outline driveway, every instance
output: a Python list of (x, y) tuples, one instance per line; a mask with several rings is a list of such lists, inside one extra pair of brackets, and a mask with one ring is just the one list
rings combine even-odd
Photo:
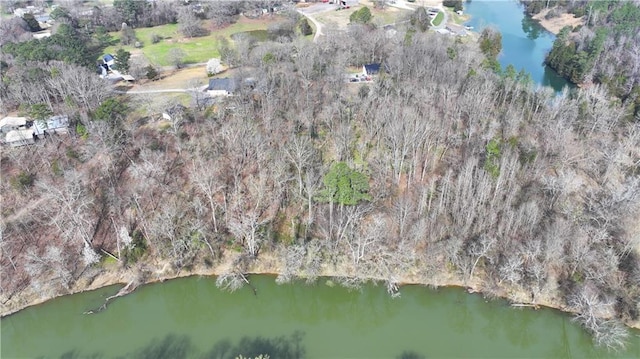
[[(316, 27), (316, 32), (313, 41), (316, 43), (319, 37), (324, 35), (323, 29), (324, 25), (315, 19), (314, 15), (332, 11), (336, 11), (339, 7), (338, 0), (335, 0), (336, 4), (324, 3), (315, 3), (309, 6), (297, 9), (297, 11), (314, 23)], [(358, 1), (354, 0), (349, 0), (346, 2), (348, 6), (354, 6), (358, 4)]]
[(298, 8), (298, 12), (299, 12), (305, 15), (311, 15), (315, 14), (329, 11), (334, 10), (339, 6), (336, 4), (323, 3), (319, 2), (320, 3), (315, 3), (312, 5), (306, 7)]
[(323, 35), (324, 35), (323, 31), (323, 27), (324, 25), (318, 21), (313, 17), (298, 10), (301, 13), (315, 25), (316, 29), (316, 31), (314, 35), (313, 42), (317, 42), (318, 38)]

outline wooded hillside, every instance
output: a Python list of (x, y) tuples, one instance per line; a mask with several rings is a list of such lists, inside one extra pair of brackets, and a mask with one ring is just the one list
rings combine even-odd
[[(184, 270), (201, 265), (213, 266), (227, 253), (242, 253), (230, 274), (221, 276), (221, 284), (233, 285), (234, 275), (257, 257), (268, 255), (278, 259), (281, 282), (298, 277), (315, 278), (323, 267), (334, 267), (350, 281), (380, 277), (392, 288), (406, 272), (425, 280), (447, 272), (468, 280), (481, 280), (487, 293), (509, 291), (529, 293), (531, 303), (538, 297), (554, 298), (558, 304), (575, 311), (600, 343), (617, 347), (626, 334), (619, 322), (638, 320), (640, 292), (640, 123), (628, 121), (628, 108), (610, 100), (606, 90), (598, 86), (557, 96), (549, 89), (536, 90), (510, 77), (501, 78), (482, 66), (482, 56), (476, 44), (464, 44), (434, 34), (422, 33), (391, 38), (383, 31), (354, 25), (348, 33), (331, 33), (317, 44), (301, 40), (281, 43), (265, 42), (241, 49), (237, 80), (254, 79), (234, 96), (212, 106), (194, 106), (164, 125), (157, 120), (162, 116), (138, 117), (130, 114), (138, 104), (106, 92), (92, 92), (89, 99), (69, 103), (79, 130), (68, 137), (52, 136), (32, 146), (2, 149), (2, 302), (31, 286), (46, 295), (63, 292), (81, 277), (91, 277), (103, 270), (108, 252), (127, 267), (159, 257)], [(345, 68), (375, 61), (383, 61), (385, 71), (371, 83), (346, 83)], [(42, 67), (54, 82), (63, 79), (53, 63)]]

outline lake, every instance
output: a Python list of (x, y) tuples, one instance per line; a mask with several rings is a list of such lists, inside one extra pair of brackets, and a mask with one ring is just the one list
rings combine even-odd
[(277, 285), (272, 276), (252, 276), (251, 281), (257, 290), (256, 296), (248, 286), (232, 294), (218, 290), (212, 277), (191, 277), (143, 286), (130, 295), (115, 299), (104, 312), (83, 316), (84, 311), (100, 306), (105, 297), (116, 292), (118, 287), (104, 288), (96, 291), (62, 297), (17, 313), (1, 320), (2, 358), (87, 358), (234, 358), (238, 354), (248, 355), (270, 354), (272, 358), (440, 358), (446, 357), (533, 358), (640, 357), (640, 341), (637, 330), (627, 352), (614, 354), (593, 347), (590, 336), (567, 315), (550, 309), (513, 308), (501, 300), (485, 300), (481, 295), (468, 293), (460, 288), (429, 289), (421, 286), (405, 286), (400, 289), (401, 298), (390, 298), (383, 286), (366, 285), (359, 290), (349, 290), (321, 279), (313, 286), (302, 283)]
[(466, 25), (474, 27), (473, 31), (480, 32), (488, 25), (497, 29), (502, 33), (502, 52), (498, 59), (503, 68), (511, 63), (518, 70), (523, 69), (531, 74), (532, 80), (537, 84), (551, 87), (557, 92), (562, 91), (564, 86), (575, 87), (543, 63), (547, 53), (552, 47), (556, 36), (546, 30), (536, 21), (525, 15), (523, 5), (515, 0), (473, 0), (464, 4), (464, 11), (473, 17)]

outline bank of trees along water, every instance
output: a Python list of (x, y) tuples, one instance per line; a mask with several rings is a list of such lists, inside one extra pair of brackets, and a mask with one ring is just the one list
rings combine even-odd
[[(221, 285), (241, 283), (241, 275), (266, 253), (277, 260), (281, 282), (301, 276), (312, 279), (328, 267), (343, 275), (350, 284), (374, 277), (388, 282), (390, 289), (410, 272), (414, 279), (428, 283), (437, 275), (453, 275), (466, 281), (479, 280), (487, 293), (509, 293), (515, 301), (549, 300), (575, 312), (601, 343), (614, 347), (625, 334), (619, 321), (637, 321), (640, 298), (640, 270), (638, 248), (640, 129), (623, 104), (609, 101), (605, 88), (597, 86), (556, 97), (550, 89), (535, 90), (510, 76), (500, 77), (487, 67), (477, 45), (416, 31), (391, 37), (383, 30), (353, 24), (347, 32), (331, 32), (318, 43), (280, 37), (281, 42), (235, 42), (237, 79), (254, 78), (254, 85), (209, 107), (199, 97), (167, 126), (159, 126), (153, 119), (123, 109), (145, 108), (146, 99), (114, 97), (93, 75), (74, 77), (64, 71), (84, 72), (73, 65), (39, 64), (46, 79), (28, 93), (3, 81), (4, 107), (45, 102), (74, 116), (78, 136), (48, 138), (33, 147), (2, 150), (2, 172), (9, 180), (27, 174), (33, 181), (3, 181), (2, 297), (6, 299), (21, 291), (60, 293), (104, 270), (96, 255), (108, 252), (124, 266), (138, 265), (142, 278), (150, 272), (152, 259), (168, 260), (176, 270), (214, 265), (224, 258), (235, 262), (221, 277)], [(384, 61), (386, 70), (372, 84), (348, 84), (343, 80), (346, 67)], [(4, 74), (29, 72), (14, 56)], [(87, 89), (78, 94), (71, 78)]]
[[(637, 65), (640, 61), (640, 5), (630, 1), (593, 1), (571, 2), (548, 1), (548, 7), (560, 6), (550, 12), (552, 17), (563, 11), (585, 18), (585, 25), (574, 29), (566, 28), (560, 32), (547, 58), (546, 62), (561, 75), (578, 84), (588, 84), (595, 83), (604, 85), (612, 95), (617, 96), (635, 116), (640, 116), (640, 70)], [(537, 13), (546, 7), (545, 1), (525, 1), (527, 12), (531, 14)]]

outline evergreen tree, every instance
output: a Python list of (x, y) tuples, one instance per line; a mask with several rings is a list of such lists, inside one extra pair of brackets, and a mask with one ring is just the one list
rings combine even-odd
[(116, 69), (123, 73), (128, 73), (129, 69), (129, 61), (131, 54), (131, 53), (121, 48), (119, 49), (118, 49), (116, 53), (115, 58)]

